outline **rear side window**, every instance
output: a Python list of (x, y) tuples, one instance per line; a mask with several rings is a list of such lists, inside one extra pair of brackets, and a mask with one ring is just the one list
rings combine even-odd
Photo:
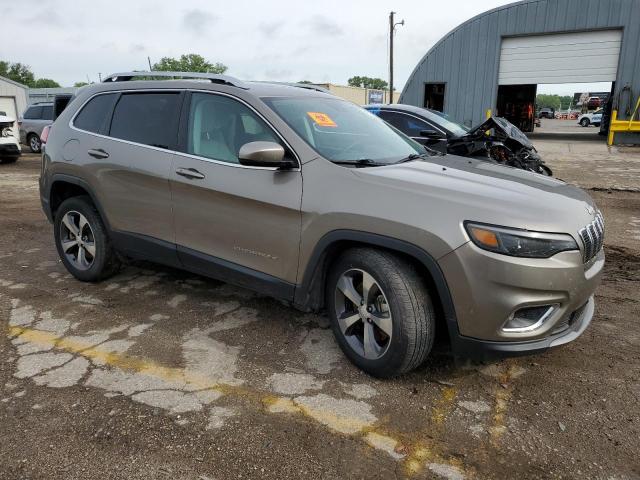
[(98, 95), (91, 99), (82, 109), (76, 117), (74, 121), (74, 126), (79, 129), (95, 133), (105, 133), (109, 116), (115, 100), (118, 94), (105, 94), (103, 95)]
[(42, 109), (42, 119), (45, 120), (53, 120), (53, 108), (52, 104), (47, 106), (43, 106)]
[(160, 93), (139, 93), (123, 94), (117, 103), (114, 112), (109, 135), (112, 137), (161, 148), (169, 148), (175, 144), (177, 139), (178, 109), (180, 96), (178, 92), (164, 92)]
[(23, 118), (26, 119), (40, 119), (42, 115), (42, 111), (43, 107), (41, 106), (32, 106), (25, 111)]

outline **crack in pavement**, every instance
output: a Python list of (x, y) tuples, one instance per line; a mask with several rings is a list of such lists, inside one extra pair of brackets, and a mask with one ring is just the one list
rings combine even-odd
[[(110, 352), (94, 348), (75, 338), (58, 337), (51, 333), (22, 326), (10, 326), (8, 332), (10, 336), (23, 338), (29, 342), (44, 345), (49, 345), (69, 354), (80, 355), (96, 363), (119, 369), (124, 373), (131, 372), (166, 382), (173, 382), (187, 387), (187, 392), (184, 388), (173, 389), (185, 395), (189, 395), (203, 391), (240, 397), (253, 402), (269, 413), (297, 413), (325, 425), (333, 431), (358, 438), (371, 447), (387, 452), (391, 457), (399, 461), (409, 457), (412, 462), (419, 461), (422, 466), (426, 461), (449, 465), (457, 471), (464, 472), (457, 458), (447, 458), (431, 449), (409, 446), (401, 440), (405, 435), (390, 433), (381, 428), (376, 428), (377, 418), (367, 410), (360, 416), (353, 416), (354, 410), (360, 411), (363, 406), (370, 408), (367, 404), (353, 400), (342, 400), (323, 394), (290, 398), (276, 396), (271, 392), (235, 384), (212, 382), (210, 377), (201, 373), (181, 368), (165, 366), (151, 360), (130, 356), (125, 353)], [(228, 410), (214, 410), (212, 422), (215, 428), (221, 427), (219, 420), (231, 414)], [(171, 390), (161, 387), (156, 389), (146, 389), (141, 393), (150, 393)], [(413, 453), (408, 456), (402, 453), (405, 449)], [(160, 401), (158, 405), (163, 408), (167, 406)], [(181, 408), (168, 410), (180, 412)], [(422, 469), (414, 468), (416, 473)], [(272, 408), (278, 404), (281, 408)]]

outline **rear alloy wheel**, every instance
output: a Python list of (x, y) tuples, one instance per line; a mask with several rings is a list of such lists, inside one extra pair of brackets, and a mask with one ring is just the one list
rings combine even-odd
[(54, 226), (56, 245), (60, 258), (67, 269), (73, 276), (82, 281), (91, 282), (97, 282), (112, 275), (118, 271), (120, 263), (101, 218), (89, 197), (82, 196), (66, 199), (56, 211)]
[(33, 153), (40, 153), (41, 151), (41, 141), (38, 135), (32, 134), (31, 134), (28, 139), (28, 143), (30, 148)]
[(62, 224), (60, 230), (60, 240), (65, 257), (74, 267), (80, 270), (88, 270), (94, 262), (96, 253), (95, 237), (91, 226), (85, 216), (78, 212), (72, 210), (65, 213), (62, 219)]
[(590, 120), (588, 118), (584, 118), (580, 121), (580, 125), (583, 127), (588, 127), (590, 123)]
[(343, 352), (354, 364), (371, 375), (382, 378), (389, 378), (406, 372), (420, 365), (426, 358), (432, 347), (435, 331), (435, 313), (424, 281), (410, 262), (389, 252), (368, 248), (358, 248), (346, 251), (334, 264), (328, 276), (326, 290), (326, 303), (335, 336)]

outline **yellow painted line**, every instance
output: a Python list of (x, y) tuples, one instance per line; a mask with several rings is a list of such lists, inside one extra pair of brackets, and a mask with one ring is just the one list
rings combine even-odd
[[(445, 457), (437, 453), (421, 439), (414, 442), (409, 441), (406, 434), (391, 432), (379, 425), (370, 425), (357, 418), (344, 417), (326, 409), (311, 408), (305, 405), (298, 404), (289, 398), (240, 386), (212, 382), (203, 376), (182, 368), (166, 367), (151, 360), (134, 357), (124, 354), (106, 351), (99, 346), (73, 339), (58, 336), (53, 333), (34, 329), (14, 326), (9, 328), (8, 333), (11, 338), (19, 337), (25, 341), (42, 346), (52, 347), (68, 353), (76, 354), (103, 364), (123, 370), (138, 373), (168, 381), (184, 383), (199, 390), (214, 390), (227, 395), (233, 395), (251, 400), (259, 404), (267, 412), (297, 413), (318, 422), (339, 433), (354, 432), (350, 435), (359, 438), (368, 445), (367, 434), (374, 433), (396, 443), (398, 452), (406, 456), (403, 460), (407, 473), (416, 474), (423, 470), (426, 461), (451, 464), (464, 472), (464, 468), (458, 459)], [(441, 402), (452, 403), (457, 393), (450, 387), (443, 390)]]

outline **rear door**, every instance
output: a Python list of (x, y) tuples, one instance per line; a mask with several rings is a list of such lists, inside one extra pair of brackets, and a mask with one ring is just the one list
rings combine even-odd
[(182, 95), (179, 91), (156, 91), (137, 91), (108, 93), (95, 96), (83, 107), (73, 120), (73, 127), (79, 131), (80, 151), (84, 168), (92, 182), (91, 186), (103, 209), (119, 247), (139, 256), (153, 258), (163, 254), (165, 263), (177, 264), (171, 205), (171, 195), (168, 177), (177, 140), (177, 128)]
[(176, 149), (178, 126), (182, 95), (179, 91), (134, 91), (122, 93), (115, 105), (109, 131), (108, 150), (109, 155), (126, 166), (119, 174), (114, 190), (104, 193), (112, 198), (117, 197), (119, 205), (119, 227), (124, 234), (134, 235), (145, 242), (139, 244), (146, 251), (149, 247), (143, 243), (163, 242), (165, 247), (171, 249), (175, 243), (175, 237), (173, 229), (171, 193), (169, 183), (173, 155), (172, 151)]
[(181, 127), (183, 153), (176, 154), (171, 174), (176, 241), (180, 260), (187, 267), (260, 290), (278, 297), (292, 296), (296, 275), (301, 226), (300, 208), (302, 193), (302, 178), (300, 169), (281, 171), (272, 168), (248, 167), (239, 164), (238, 153), (241, 146), (251, 141), (272, 141), (282, 144), (290, 156), (294, 154), (272, 127), (249, 105), (231, 96), (213, 93), (193, 92), (188, 97)]
[(37, 131), (38, 135), (40, 136), (44, 127), (53, 123), (53, 105), (42, 105), (42, 113), (40, 119), (36, 121), (38, 126)]

